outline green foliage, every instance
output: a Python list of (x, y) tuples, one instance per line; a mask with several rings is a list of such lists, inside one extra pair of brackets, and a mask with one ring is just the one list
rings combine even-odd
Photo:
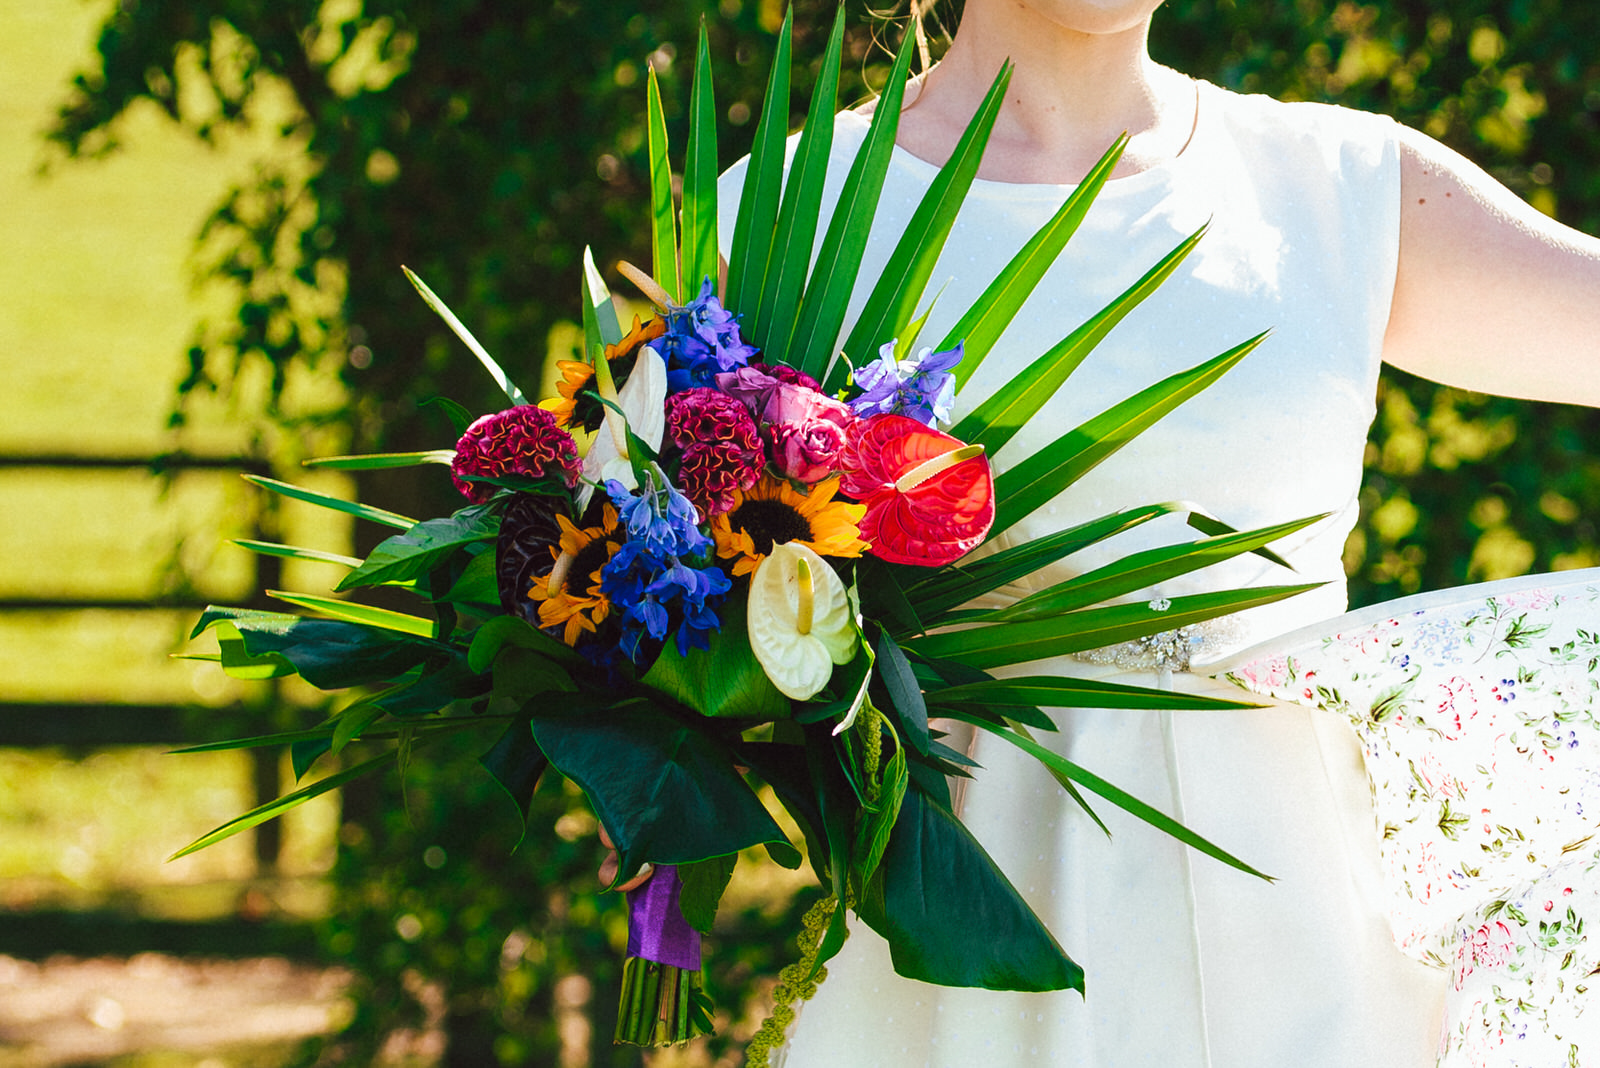
[[(303, 366), (335, 360), (351, 398), (311, 418), (353, 423), (357, 447), (425, 451), (448, 443), (454, 429), (420, 401), (448, 392), (485, 411), (501, 397), (456, 336), (410, 293), (400, 263), (429, 278), (515, 380), (535, 383), (553, 325), (584, 318), (576, 279), (585, 243), (640, 263), (650, 250), (648, 137), (642, 100), (647, 64), (660, 75), (668, 136), (683, 143), (690, 49), (703, 14), (718, 67), (718, 144), (723, 165), (747, 151), (782, 8), (766, 0), (626, 6), (562, 2), (512, 7), (473, 0), (421, 5), (213, 0), (201, 4), (119, 4), (99, 39), (102, 68), (80, 77), (51, 135), (71, 152), (90, 156), (114, 147), (120, 115), (149, 100), (198, 137), (219, 140), (234, 126), (274, 122), (306, 149), (230, 193), (202, 233), (203, 268), (238, 286), (239, 316), (198, 336), (183, 392), (219, 388), (266, 366), (278, 397)], [(592, 875), (598, 857), (578, 795), (549, 784), (535, 791), (525, 724), (513, 721), (479, 773), (467, 749), (349, 788), (327, 951), (355, 966), (355, 1021), (319, 1054), (326, 1062), (369, 1063), (394, 1027), (439, 1022), (450, 1037), (449, 1063), (554, 1064), (573, 990), (561, 978), (586, 974), (591, 1065), (636, 1064), (638, 1054), (609, 1047), (622, 902), (599, 896)], [(1154, 24), (1156, 58), (1232, 87), (1387, 111), (1463, 150), (1540, 207), (1592, 232), (1600, 229), (1600, 66), (1589, 43), (1600, 37), (1600, 10), (1546, 0), (1462, 0), (1445, 12), (1416, 0), (1367, 6), (1329, 0), (1169, 0)], [(1386, 374), (1353, 559), (1357, 601), (1521, 569), (1599, 562), (1600, 463), (1584, 455), (1600, 427), (1590, 412), (1475, 397)], [(749, 974), (772, 973), (787, 953), (755, 935), (774, 921), (751, 914), (729, 921), (744, 936), (707, 955), (719, 1002), (741, 1004)], [(812, 98), (833, 4), (796, 3), (793, 82), (778, 86), (794, 126)], [(236, 618), (223, 654), (239, 671), (274, 672), (304, 653), (292, 636)], [(874, 26), (847, 25), (840, 97), (847, 103), (881, 81), (892, 57), (870, 47)], [(446, 479), (434, 479), (432, 501), (415, 499), (417, 479), (362, 470), (364, 494), (421, 515), (440, 514)], [(419, 639), (324, 619), (377, 659), (415, 653)], [(950, 844), (925, 768), (912, 758), (907, 802), (931, 821), (926, 841)], [(851, 831), (833, 819), (841, 799), (817, 798), (820, 856), (848, 854)], [(518, 819), (494, 783), (511, 789), (539, 843), (511, 854)], [(906, 601), (907, 633), (930, 600), (914, 590)], [(1018, 702), (1098, 699), (1018, 690)], [(368, 742), (351, 742), (342, 767), (359, 768)], [(885, 866), (920, 863), (891, 842)], [(412, 521), (372, 509), (367, 517), (405, 530)], [(891, 568), (862, 578), (899, 590)], [(448, 754), (463, 741), (446, 736), (429, 751)], [(781, 791), (783, 768), (763, 771)]]

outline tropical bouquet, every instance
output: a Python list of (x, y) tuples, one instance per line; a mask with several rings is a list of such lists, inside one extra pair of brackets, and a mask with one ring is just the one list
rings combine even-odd
[[(582, 787), (619, 858), (620, 879), (650, 864), (654, 875), (630, 895), (630, 935), (617, 1040), (645, 1044), (676, 1043), (710, 1027), (699, 949), (741, 851), (760, 846), (781, 866), (810, 864), (827, 893), (807, 917), (800, 961), (784, 972), (775, 1015), (750, 1052), (756, 1063), (844, 941), (848, 910), (886, 937), (899, 973), (936, 984), (1027, 990), (1082, 988), (1082, 973), (955, 815), (949, 782), (976, 769), (936, 725), (939, 718), (968, 723), (1034, 755), (1079, 802), (1087, 790), (1240, 869), (1251, 868), (1035, 739), (1051, 707), (1239, 707), (1228, 702), (1057, 676), (995, 677), (994, 669), (1138, 639), (1301, 592), (1301, 584), (1107, 605), (1180, 573), (1264, 546), (1311, 520), (1242, 533), (1176, 503), (1133, 508), (995, 552), (993, 539), (1244, 357), (1260, 337), (1140, 392), (999, 475), (987, 461), (1040, 408), (1098, 341), (1172, 272), (1202, 235), (1192, 235), (1118, 298), (948, 429), (957, 395), (1076, 228), (1118, 161), (1120, 140), (940, 343), (919, 347), (925, 289), (993, 126), (1010, 74), (1004, 70), (922, 202), (843, 342), (839, 342), (895, 136), (912, 49), (902, 47), (821, 239), (817, 241), (843, 37), (843, 15), (834, 25), (807, 123), (785, 165), (792, 22), (783, 23), (723, 275), (719, 261), (714, 113), (707, 39), (699, 41), (680, 205), (675, 200), (662, 105), (654, 78), (647, 83), (653, 270), (619, 267), (656, 307), (625, 330), (590, 254), (583, 267), (584, 359), (562, 363), (557, 395), (532, 401), (418, 277), (411, 281), (502, 386), (508, 406), (478, 417), (447, 401), (460, 437), (452, 449), (312, 461), (342, 470), (444, 464), (467, 503), (451, 515), (418, 520), (258, 476), (261, 487), (397, 529), (362, 561), (283, 544), (243, 543), (256, 552), (345, 563), (337, 594), (390, 586), (417, 596), (415, 615), (332, 595), (273, 592), (300, 614), (208, 608), (193, 633), (215, 635), (220, 666), (243, 679), (297, 674), (316, 688), (351, 691), (345, 706), (317, 729), (225, 742), (227, 746), (290, 745), (297, 775), (359, 740), (394, 739), (392, 751), (343, 768), (211, 831), (181, 852), (197, 850), (399, 759), (403, 767), (444, 731), (492, 731), (481, 763), (524, 809), (541, 777), (558, 773)], [(1201, 537), (1096, 568), (999, 608), (970, 608), (975, 599), (1138, 523), (1183, 510)], [(800, 828), (805, 854), (787, 838), (757, 792), (764, 785)]]

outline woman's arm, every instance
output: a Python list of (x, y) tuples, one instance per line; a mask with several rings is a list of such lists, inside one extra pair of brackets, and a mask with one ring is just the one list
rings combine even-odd
[(1484, 393), (1600, 406), (1600, 240), (1567, 228), (1532, 208), (1465, 158), (1421, 133), (1405, 130), (1400, 140), (1402, 202), (1398, 277), (1384, 352), (1386, 362), (1428, 379)]

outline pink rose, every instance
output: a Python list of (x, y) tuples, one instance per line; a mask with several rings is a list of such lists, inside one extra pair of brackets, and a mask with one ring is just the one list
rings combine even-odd
[(761, 417), (762, 427), (774, 466), (786, 477), (809, 484), (821, 481), (839, 471), (850, 428), (858, 419), (847, 405), (803, 385), (781, 382), (774, 386)]
[(769, 364), (757, 362), (730, 372), (722, 372), (715, 375), (716, 388), (744, 405), (753, 417), (760, 418), (778, 387), (785, 384), (802, 386), (814, 391), (821, 389), (815, 379), (784, 364)]

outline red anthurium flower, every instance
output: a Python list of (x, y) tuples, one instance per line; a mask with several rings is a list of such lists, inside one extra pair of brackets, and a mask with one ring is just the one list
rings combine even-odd
[(867, 508), (860, 525), (860, 536), (871, 544), (870, 553), (888, 561), (925, 566), (940, 566), (955, 561), (982, 541), (993, 524), (995, 513), (993, 477), (980, 447), (967, 445), (914, 419), (886, 413), (860, 422), (854, 426), (846, 451), (841, 490)]

